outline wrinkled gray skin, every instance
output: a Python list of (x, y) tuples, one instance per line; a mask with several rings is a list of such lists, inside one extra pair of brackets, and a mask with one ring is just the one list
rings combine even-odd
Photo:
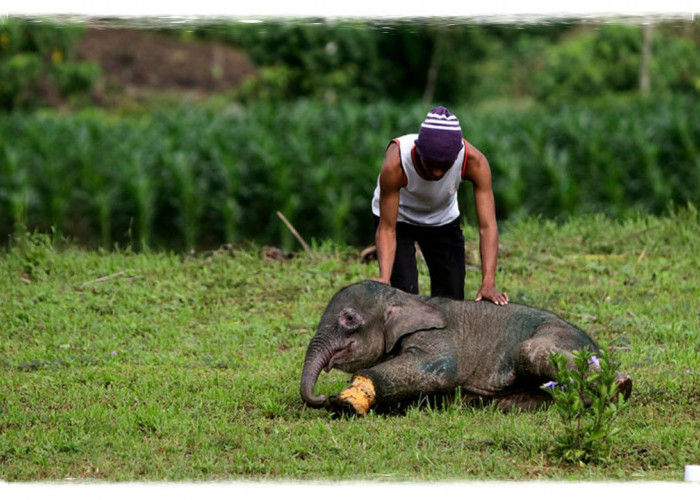
[(585, 332), (550, 312), (516, 304), (501, 306), (485, 301), (459, 301), (443, 298), (429, 298), (409, 294), (374, 281), (364, 281), (344, 288), (334, 296), (321, 318), (315, 335), (308, 346), (301, 379), (301, 398), (311, 407), (323, 407), (327, 399), (322, 395), (313, 395), (314, 388), (321, 371), (336, 368), (349, 373), (360, 374), (371, 379), (375, 387), (377, 404), (394, 403), (424, 395), (446, 393), (460, 387), (462, 395), (493, 399), (502, 407), (532, 408), (547, 400), (547, 394), (538, 388), (544, 383), (555, 379), (556, 373), (549, 360), (552, 351), (565, 353), (571, 357), (571, 351), (587, 348), (594, 353), (598, 348)]

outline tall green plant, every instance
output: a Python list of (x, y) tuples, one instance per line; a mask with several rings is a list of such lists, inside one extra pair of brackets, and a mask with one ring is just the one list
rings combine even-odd
[[(0, 114), (0, 232), (10, 235), (23, 220), (28, 230), (55, 228), (57, 232), (90, 243), (189, 248), (250, 240), (296, 248), (296, 241), (275, 214), (282, 211), (306, 240), (333, 238), (344, 244), (365, 245), (374, 239), (370, 202), (389, 139), (416, 130), (426, 112), (424, 105), (399, 106), (386, 101), (365, 105), (345, 101), (331, 105), (318, 101), (300, 101), (290, 104), (263, 104), (216, 112), (205, 107), (183, 106), (139, 116), (116, 116), (96, 110), (64, 115), (52, 112)], [(673, 205), (700, 204), (700, 173), (696, 143), (700, 141), (700, 126), (694, 118), (700, 111), (700, 100), (678, 97), (652, 100), (638, 99), (585, 106), (480, 112), (463, 106), (451, 109), (461, 118), (465, 138), (489, 158), (499, 220), (521, 215), (566, 216), (582, 212), (622, 215), (641, 210), (659, 213)], [(473, 194), (468, 184), (460, 189), (461, 211), (474, 223)]]
[(556, 381), (549, 382), (542, 387), (553, 396), (554, 407), (562, 422), (562, 432), (556, 436), (553, 451), (554, 456), (571, 463), (585, 463), (603, 459), (610, 449), (612, 438), (622, 430), (614, 425), (627, 405), (623, 394), (617, 390), (617, 365), (611, 361), (605, 351), (595, 354), (585, 349), (574, 353), (573, 366), (570, 366), (570, 360), (562, 353), (553, 352), (550, 359), (557, 371)]

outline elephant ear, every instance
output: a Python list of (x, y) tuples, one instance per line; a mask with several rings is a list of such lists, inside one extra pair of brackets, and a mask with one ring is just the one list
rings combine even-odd
[(441, 329), (446, 327), (446, 319), (443, 312), (417, 299), (411, 299), (411, 300), (395, 303), (388, 307), (385, 313), (385, 351), (389, 353), (401, 337), (418, 331), (432, 329)]

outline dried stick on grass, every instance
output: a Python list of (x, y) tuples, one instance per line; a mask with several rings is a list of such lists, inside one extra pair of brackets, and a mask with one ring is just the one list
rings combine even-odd
[(97, 279), (88, 281), (85, 282), (80, 285), (81, 288), (86, 286), (87, 285), (101, 283), (120, 276), (126, 273), (124, 272), (126, 271), (121, 271), (105, 276), (101, 277)]
[(307, 253), (311, 253), (311, 250), (308, 245), (305, 241), (293, 226), (286, 218), (281, 212), (277, 211), (277, 215), (284, 223), (290, 231), (295, 237), (299, 242)]

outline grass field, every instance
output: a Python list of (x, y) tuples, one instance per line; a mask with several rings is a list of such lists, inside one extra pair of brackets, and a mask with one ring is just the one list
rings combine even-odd
[[(356, 249), (317, 243), (312, 254), (299, 254), (283, 262), (267, 260), (256, 247), (193, 254), (114, 252), (89, 252), (39, 236), (22, 238), (0, 256), (0, 479), (7, 481), (102, 480), (376, 480), (683, 480), (683, 465), (700, 462), (700, 281), (700, 218), (693, 206), (662, 217), (640, 216), (617, 220), (596, 216), (576, 217), (561, 224), (533, 218), (502, 224), (498, 285), (509, 293), (512, 301), (550, 309), (589, 331), (594, 338), (607, 346), (636, 383), (630, 404), (617, 422), (623, 429), (602, 461), (583, 466), (563, 464), (550, 453), (561, 423), (556, 412), (512, 413), (450, 405), (440, 408), (410, 408), (405, 415), (371, 415), (362, 419), (331, 419), (325, 411), (308, 409), (300, 401), (298, 386), (304, 351), (327, 301), (341, 286), (376, 274), (376, 264), (360, 264)], [(479, 280), (475, 228), (467, 227), (468, 254), (467, 295), (474, 296)], [(341, 389), (349, 378), (345, 373), (322, 374), (317, 391), (327, 394)], [(427, 275), (422, 268), (422, 286), (428, 291)]]

